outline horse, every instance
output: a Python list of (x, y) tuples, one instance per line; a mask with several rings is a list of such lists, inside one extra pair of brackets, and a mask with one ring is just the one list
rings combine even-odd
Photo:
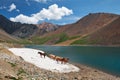
[(69, 60), (69, 58), (67, 58), (56, 56), (56, 59), (55, 59), (57, 62), (57, 64), (60, 60), (61, 64), (65, 63), (64, 64), (68, 62)]
[(54, 55), (55, 54), (49, 54), (48, 57), (52, 59), (57, 61), (58, 62), (56, 63), (61, 62), (61, 64), (66, 63), (69, 61), (69, 58), (66, 58)]
[(56, 59), (56, 55), (50, 54), (49, 53), (48, 57), (54, 60)]
[(46, 54), (45, 53), (45, 52), (38, 52), (39, 55), (40, 53), (41, 59), (43, 55), (45, 59)]
[(64, 63), (68, 63), (69, 59), (70, 58), (63, 58), (63, 61)]

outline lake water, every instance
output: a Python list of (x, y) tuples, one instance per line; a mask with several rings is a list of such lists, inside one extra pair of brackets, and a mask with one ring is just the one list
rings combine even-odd
[(25, 47), (30, 48), (38, 49), (42, 50), (48, 53), (51, 53), (56, 55), (65, 57), (69, 57), (71, 62), (83, 64), (99, 69), (113, 74), (120, 76), (120, 47), (103, 47), (87, 46), (47, 46), (33, 45), (29, 45)]

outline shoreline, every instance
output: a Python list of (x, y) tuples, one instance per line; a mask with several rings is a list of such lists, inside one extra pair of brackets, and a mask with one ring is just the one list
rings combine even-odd
[[(120, 80), (120, 76), (114, 75), (110, 73), (104, 71), (93, 67), (82, 64), (77, 63), (73, 63), (73, 64), (81, 69), (82, 70), (79, 72), (83, 72), (83, 75), (86, 73), (94, 74), (95, 72), (96, 75), (99, 74), (99, 78), (101, 74), (103, 76), (104, 74), (104, 78), (106, 76), (118, 78), (119, 79), (113, 79), (116, 80)], [(113, 80), (111, 77), (110, 80)], [(107, 79), (106, 79), (104, 80), (109, 80)], [(89, 71), (89, 72), (88, 73), (88, 71)], [(95, 76), (94, 75), (94, 77), (95, 77)], [(96, 80), (97, 80), (97, 79), (96, 78)]]
[[(47, 45), (50, 46), (84, 46), (97, 47), (120, 47), (120, 45)], [(45, 44), (45, 46), (46, 46), (46, 45)]]
[[(27, 44), (27, 46), (31, 45), (42, 46), (62, 46), (60, 47), (64, 46), (63, 47), (76, 46), (82, 46), (80, 47), (84, 46), (83, 47), (87, 46), (92, 47), (120, 47), (120, 45), (41, 45), (31, 44)], [(25, 46), (26, 46), (26, 45), (25, 44)]]
[(97, 70), (103, 73), (117, 77), (120, 77), (120, 75), (118, 75), (114, 73), (110, 72), (106, 70), (106, 71), (102, 69), (95, 68), (95, 67), (84, 64), (76, 63), (72, 62), (71, 64), (72, 64), (80, 68), (82, 66), (96, 70)]

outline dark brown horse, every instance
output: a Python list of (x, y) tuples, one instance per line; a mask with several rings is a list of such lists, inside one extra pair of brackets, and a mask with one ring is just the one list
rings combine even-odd
[(38, 52), (39, 55), (40, 53), (41, 59), (43, 55), (45, 59), (46, 53)]
[(63, 63), (68, 63), (69, 59), (70, 58), (63, 58)]

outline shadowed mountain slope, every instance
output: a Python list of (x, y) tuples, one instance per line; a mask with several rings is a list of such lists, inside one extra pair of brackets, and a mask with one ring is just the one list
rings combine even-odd
[[(0, 27), (6, 32), (11, 35), (15, 36), (16, 37), (23, 38), (31, 36), (37, 29), (38, 28), (34, 25), (30, 24), (22, 24), (18, 22), (13, 22), (9, 20), (5, 17), (1, 15), (0, 16)], [(32, 34), (31, 35), (31, 33), (32, 33)]]
[(2, 29), (7, 33), (13, 36), (21, 38), (28, 38), (32, 36), (39, 36), (52, 31), (56, 30), (58, 27), (59, 26), (50, 23), (46, 23), (36, 24), (38, 25), (34, 24), (24, 24), (17, 22), (13, 22), (9, 20), (5, 17), (2, 15), (0, 15), (0, 28)]

